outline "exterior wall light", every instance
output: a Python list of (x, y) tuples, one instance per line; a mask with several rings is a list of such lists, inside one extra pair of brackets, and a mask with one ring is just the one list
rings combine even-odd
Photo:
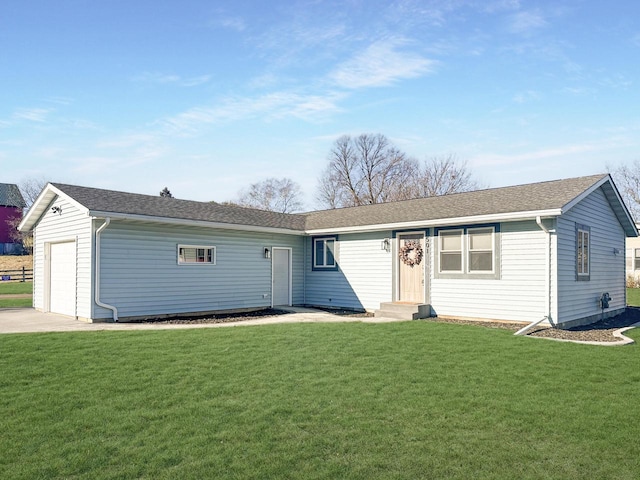
[(268, 247), (264, 247), (264, 258), (269, 259), (271, 258), (271, 252), (269, 248)]

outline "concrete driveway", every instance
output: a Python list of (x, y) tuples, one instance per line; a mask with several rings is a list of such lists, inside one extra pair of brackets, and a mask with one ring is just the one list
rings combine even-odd
[(83, 331), (118, 330), (159, 330), (201, 328), (213, 328), (258, 325), (264, 325), (282, 323), (337, 322), (355, 322), (378, 323), (396, 322), (400, 320), (390, 318), (358, 317), (339, 316), (319, 310), (295, 307), (288, 307), (289, 314), (258, 318), (236, 322), (224, 323), (196, 324), (163, 324), (141, 323), (88, 323), (66, 316), (49, 313), (43, 313), (31, 308), (12, 308), (0, 309), (0, 334), (13, 333)]

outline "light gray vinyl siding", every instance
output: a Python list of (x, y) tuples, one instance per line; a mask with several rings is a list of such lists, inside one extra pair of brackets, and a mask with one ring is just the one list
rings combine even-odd
[(392, 300), (392, 253), (382, 249), (382, 242), (384, 238), (391, 238), (391, 232), (376, 232), (356, 234), (342, 234), (338, 236), (337, 256), (338, 270), (324, 271), (312, 270), (312, 245), (310, 237), (306, 239), (307, 246), (306, 265), (306, 303), (312, 305), (373, 310), (380, 308), (380, 302), (387, 302)]
[[(101, 239), (101, 300), (118, 308), (119, 317), (129, 317), (246, 308), (270, 307), (271, 303), (271, 259), (264, 258), (264, 247), (292, 247), (292, 303), (303, 303), (303, 239), (297, 236), (178, 226), (114, 221), (103, 231)], [(180, 245), (216, 246), (216, 264), (177, 264), (177, 246)], [(111, 318), (111, 312), (96, 306), (95, 318)]]
[[(547, 236), (533, 221), (505, 223), (501, 224), (500, 240), (500, 279), (474, 279), (467, 276), (463, 278), (431, 278), (431, 306), (437, 315), (506, 320), (529, 321), (537, 320), (545, 316), (547, 308), (546, 266)], [(436, 252), (432, 248), (431, 263)]]
[[(45, 243), (51, 243), (69, 241), (76, 241), (76, 316), (84, 318), (90, 318), (91, 312), (91, 258), (92, 254), (91, 219), (73, 204), (65, 200), (57, 198), (44, 213), (34, 232), (34, 287), (33, 302), (36, 309), (43, 310), (46, 305), (47, 288), (48, 284), (45, 277), (47, 273), (45, 253)], [(60, 207), (62, 213), (58, 214), (51, 211), (53, 206)]]
[[(558, 322), (561, 323), (593, 316), (602, 313), (597, 300), (605, 291), (611, 295), (610, 310), (626, 307), (625, 287), (625, 260), (624, 255), (625, 235), (602, 191), (598, 189), (558, 219)], [(576, 250), (575, 227), (576, 223), (590, 227), (590, 279), (586, 281), (576, 281)], [(613, 249), (618, 249), (621, 253), (615, 254)]]

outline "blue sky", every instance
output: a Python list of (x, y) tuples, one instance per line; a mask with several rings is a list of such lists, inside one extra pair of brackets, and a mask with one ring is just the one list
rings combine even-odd
[(640, 160), (640, 2), (580, 0), (533, 2), (523, 0), (273, 1), (163, 1), (159, 0), (61, 1), (4, 0), (0, 6), (0, 182), (15, 183), (34, 176), (53, 181), (152, 194), (167, 186), (177, 198), (224, 201), (235, 198), (239, 189), (269, 177), (290, 177), (303, 187), (307, 207), (313, 207), (317, 179), (333, 142), (342, 134), (382, 133), (408, 154), (419, 159), (452, 153), (457, 155), (483, 184), (493, 187), (604, 172), (607, 166)]

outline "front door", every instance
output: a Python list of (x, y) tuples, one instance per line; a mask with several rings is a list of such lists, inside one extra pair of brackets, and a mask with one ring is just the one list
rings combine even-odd
[(424, 234), (422, 233), (411, 233), (409, 234), (398, 234), (397, 238), (398, 240), (398, 300), (403, 302), (420, 303), (424, 303), (425, 281), (425, 265), (426, 264)]
[(291, 249), (274, 247), (272, 250), (272, 306), (291, 306)]

